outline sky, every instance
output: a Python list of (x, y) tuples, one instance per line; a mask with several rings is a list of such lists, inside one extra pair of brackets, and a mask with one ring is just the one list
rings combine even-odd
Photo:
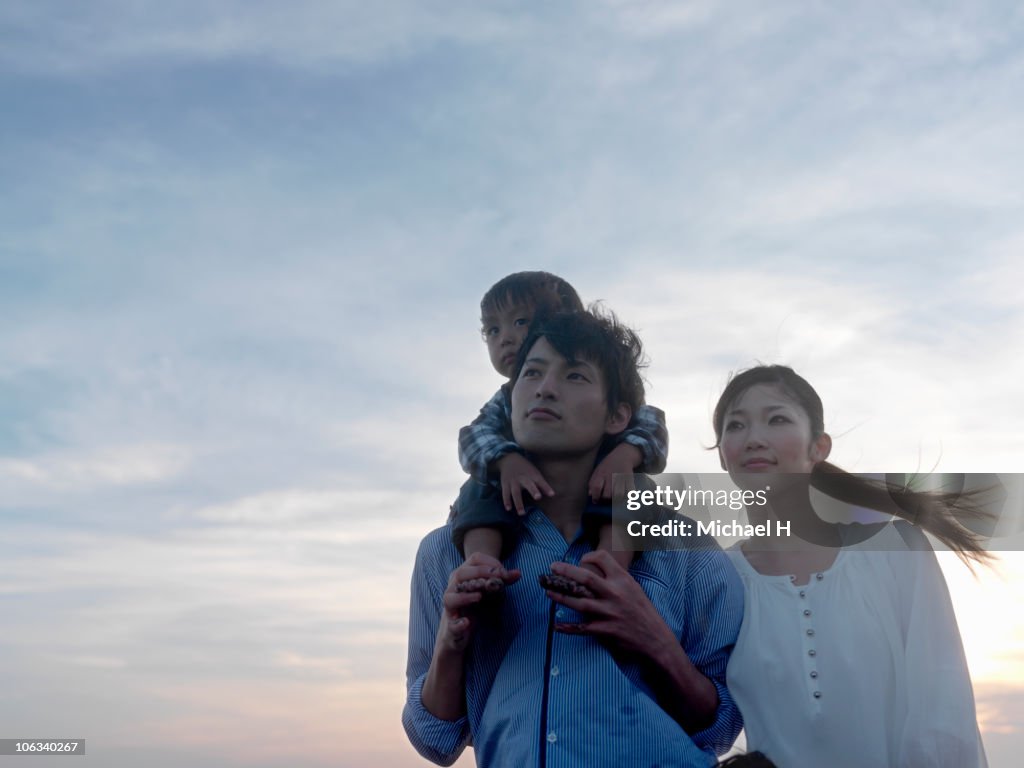
[[(379, 2), (98, 0), (88, 3), (8, 0), (0, 6), (0, 682), (0, 738), (85, 737), (88, 763), (106, 766), (422, 766), (401, 732), (409, 580), (418, 539), (442, 522), (463, 478), (456, 456), (456, 433), (500, 385), (479, 338), (479, 297), (502, 275), (529, 268), (553, 271), (639, 329), (648, 349), (648, 400), (668, 413), (671, 471), (717, 471), (709, 414), (730, 372), (760, 361), (793, 364), (823, 395), (835, 462), (852, 471), (1020, 472), (1024, 330), (1023, 267), (1024, 12), (1013, 2), (904, 3), (571, 1), (554, 3), (383, 0)], [(976, 578), (942, 555), (970, 663), (990, 766), (1009, 766), (1024, 747), (1024, 558), (1014, 551)]]

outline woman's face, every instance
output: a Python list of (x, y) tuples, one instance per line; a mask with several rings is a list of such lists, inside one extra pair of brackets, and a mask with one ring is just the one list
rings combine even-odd
[(777, 386), (770, 384), (757, 384), (744, 391), (729, 407), (725, 415), (719, 447), (721, 466), (732, 475), (739, 473), (795, 474), (809, 473), (814, 465), (828, 457), (832, 441), (826, 433), (812, 440), (810, 420), (804, 409)]

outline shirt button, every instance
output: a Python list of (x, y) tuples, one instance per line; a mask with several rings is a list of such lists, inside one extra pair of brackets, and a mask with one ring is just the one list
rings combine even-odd
[(564, 611), (558, 608), (555, 612), (555, 618), (561, 619), (564, 615)]
[(822, 695), (820, 691), (814, 691), (813, 695), (815, 699), (820, 699)]
[(552, 731), (548, 733), (547, 737), (547, 741), (552, 744), (556, 742), (557, 741), (557, 737), (556, 733)]
[(811, 649), (808, 651), (808, 655), (811, 657), (815, 657), (816, 655), (816, 651), (815, 649)]
[(802, 614), (806, 617), (808, 617), (812, 615), (812, 613), (810, 609), (805, 609)]
[(550, 671), (551, 676), (557, 676), (560, 674), (560, 670), (558, 666), (553, 666)]
[(810, 676), (812, 679), (816, 679), (818, 676), (818, 672), (816, 671), (812, 671), (810, 672)]
[(817, 573), (816, 575), (816, 579), (820, 581), (823, 580), (824, 576), (824, 574), (822, 573)]
[(814, 636), (815, 632), (813, 629), (808, 629), (807, 631), (806, 629), (806, 634), (809, 636)]

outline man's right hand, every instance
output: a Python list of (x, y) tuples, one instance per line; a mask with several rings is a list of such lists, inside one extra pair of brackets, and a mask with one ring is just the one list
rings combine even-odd
[[(474, 553), (458, 568), (451, 573), (447, 587), (443, 597), (444, 609), (438, 631), (437, 648), (462, 653), (468, 646), (475, 620), (471, 606), (480, 602), (488, 591), (486, 584), (494, 580), (500, 580), (506, 587), (518, 581), (521, 575), (519, 570), (507, 570), (496, 558), (480, 553)], [(481, 589), (467, 589), (467, 585), (479, 584)]]
[(535, 501), (539, 501), (543, 495), (553, 496), (555, 492), (547, 482), (540, 471), (522, 454), (511, 452), (498, 459), (494, 465), (499, 473), (505, 510), (510, 511), (514, 507), (519, 515), (525, 515), (526, 507), (523, 498), (523, 492), (529, 493)]

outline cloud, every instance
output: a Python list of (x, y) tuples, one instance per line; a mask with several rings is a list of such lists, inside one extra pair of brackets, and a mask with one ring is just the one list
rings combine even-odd
[(439, 44), (489, 44), (522, 31), (514, 16), (501, 10), (471, 2), (425, 3), (391, 0), (370, 7), (357, 2), (324, 2), (320, 0), (301, 0), (286, 7), (266, 2), (180, 2), (171, 6), (150, 0), (130, 4), (109, 0), (83, 6), (44, 2), (18, 2), (5, 5), (4, 22), (9, 31), (2, 61), (19, 70), (75, 77), (97, 71), (154, 60), (181, 61), (265, 58), (279, 65), (306, 69), (373, 64), (383, 60), (404, 58)]
[[(75, 490), (80, 491), (107, 486), (133, 486), (171, 481), (187, 467), (190, 457), (188, 448), (181, 445), (159, 444), (137, 444), (103, 448), (84, 455), (52, 454), (30, 459), (0, 459), (0, 485), (6, 485), (5, 494), (8, 504), (19, 495), (18, 483), (36, 491), (40, 489)], [(23, 498), (27, 498), (27, 492), (22, 490)]]

